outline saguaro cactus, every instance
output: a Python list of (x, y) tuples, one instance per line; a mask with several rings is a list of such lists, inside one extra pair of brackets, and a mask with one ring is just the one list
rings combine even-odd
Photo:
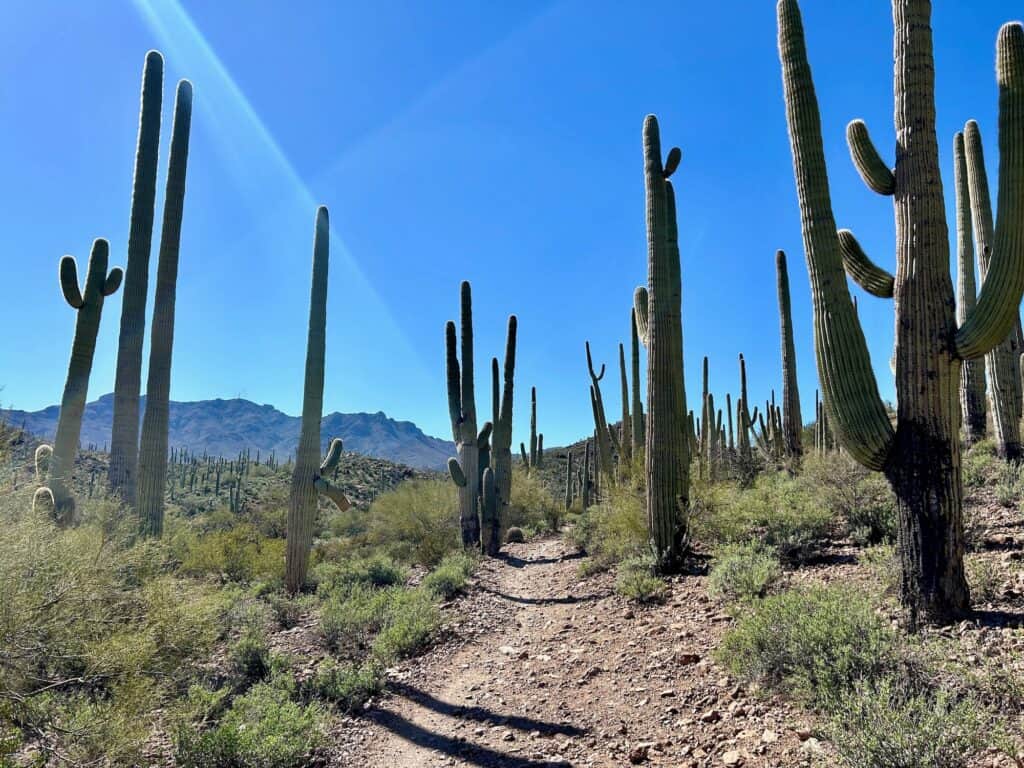
[(517, 317), (509, 316), (503, 370), (503, 387), (498, 378), (498, 362), (496, 358), (492, 359), (492, 410), (493, 424), (491, 462), (498, 501), (498, 524), (492, 532), (491, 538), (482, 542), (489, 554), (496, 553), (500, 547), (502, 528), (508, 518), (507, 511), (510, 503), (512, 482), (512, 430), (515, 358), (517, 334)]
[(112, 429), (108, 478), (111, 488), (130, 504), (135, 502), (136, 479), (139, 445), (139, 402), (149, 265), (155, 212), (155, 202), (161, 119), (163, 76), (163, 58), (158, 51), (149, 51), (146, 56), (142, 79), (141, 104), (133, 183), (128, 242), (115, 379)]
[(538, 454), (537, 411), (537, 404), (536, 387), (531, 387), (531, 402), (529, 460), (530, 469), (538, 467)]
[(647, 514), (652, 547), (659, 570), (670, 571), (678, 567), (688, 544), (687, 519), (688, 510), (689, 464), (686, 399), (683, 374), (683, 347), (681, 317), (681, 276), (674, 190), (669, 178), (678, 166), (681, 156), (679, 148), (671, 149), (663, 166), (659, 130), (656, 117), (648, 114), (644, 122), (643, 131), (648, 257), (648, 304), (646, 330), (648, 357), (647, 374), (648, 396), (645, 460)]
[(480, 524), (478, 512), (478, 501), (480, 493), (480, 477), (478, 465), (477, 431), (474, 386), (472, 309), (471, 288), (469, 282), (463, 280), (460, 290), (461, 312), (461, 367), (457, 345), (455, 322), (449, 321), (446, 325), (446, 372), (449, 410), (453, 434), (464, 483), (459, 485), (457, 479), (462, 539), (465, 548), (480, 546)]
[(119, 288), (123, 275), (121, 269), (115, 268), (108, 273), (109, 244), (105, 239), (96, 239), (92, 246), (84, 288), (80, 291), (77, 265), (73, 257), (67, 255), (60, 260), (59, 279), (64, 298), (77, 313), (73, 343), (52, 451), (40, 450), (36, 451), (37, 475), (48, 457), (46, 485), (37, 490), (34, 504), (45, 504), (51, 507), (56, 521), (63, 526), (74, 521), (75, 502), (69, 487), (79, 443), (89, 381), (104, 300)]
[(632, 418), (631, 437), (633, 445), (632, 450), (634, 456), (640, 456), (644, 448), (645, 436), (645, 422), (641, 395), (640, 372), (639, 336), (636, 312), (634, 308), (631, 312), (631, 376)]
[(780, 249), (776, 255), (777, 287), (779, 307), (782, 366), (782, 434), (786, 454), (797, 459), (802, 455), (802, 421), (796, 369), (796, 360), (792, 321), (787, 263), (785, 253)]
[(173, 345), (177, 278), (192, 108), (192, 86), (186, 79), (178, 83), (174, 114), (157, 274), (147, 386), (146, 409), (142, 425), (138, 473), (138, 511), (143, 532), (157, 537), (162, 534), (167, 467), (170, 380)]
[(897, 265), (892, 289), (897, 313), (895, 367), (898, 408), (895, 431), (879, 396), (864, 337), (849, 297), (830, 197), (816, 96), (806, 53), (801, 15), (796, 0), (778, 1), (779, 43), (787, 116), (814, 309), (816, 355), (827, 419), (843, 448), (864, 465), (885, 473), (897, 496), (902, 600), (911, 628), (921, 621), (945, 621), (964, 614), (970, 605), (963, 565), (959, 383), (962, 361), (985, 354), (1009, 335), (1024, 287), (1024, 216), (1020, 216), (1024, 186), (1024, 27), (1009, 23), (998, 32), (997, 76), (1000, 92), (1000, 177), (997, 227), (991, 249), (992, 261), (975, 308), (958, 328), (949, 269), (949, 247), (935, 130), (934, 69), (929, 0), (893, 0), (896, 162), (892, 171), (871, 144), (862, 122), (854, 122), (848, 132), (854, 163), (872, 190), (894, 197)]
[(630, 411), (630, 393), (626, 366), (624, 345), (619, 343), (619, 352), (620, 381), (621, 399), (621, 420), (619, 441), (623, 460), (629, 462), (632, 456), (632, 446), (633, 440), (631, 432), (632, 428), (632, 423)]
[[(954, 179), (956, 194), (956, 223), (958, 248), (957, 321), (962, 326), (976, 305), (976, 289), (969, 185), (963, 133), (958, 131), (954, 138)], [(985, 362), (980, 359), (964, 360), (961, 377), (960, 400), (966, 440), (969, 445), (984, 439), (987, 428)]]
[[(1022, 457), (1020, 426), (1021, 410), (1021, 384), (1018, 374), (1018, 359), (1021, 353), (1015, 328), (984, 356), (988, 377), (989, 403), (993, 418), (994, 436), (999, 455), (1008, 460), (1016, 461)], [(982, 292), (989, 275), (995, 234), (987, 175), (985, 168), (980, 131), (976, 122), (972, 120), (966, 124), (964, 135), (968, 189)], [(1015, 325), (1019, 323), (1019, 313), (1014, 309)], [(1007, 162), (1001, 146), (1001, 161)], [(1022, 216), (1019, 210), (1012, 215)]]
[(321, 425), (325, 368), (326, 333), (326, 313), (329, 261), (329, 218), (327, 208), (322, 206), (316, 212), (310, 303), (301, 428), (289, 495), (286, 536), (287, 540), (285, 571), (286, 589), (291, 593), (299, 592), (305, 582), (316, 519), (318, 492), (328, 497), (343, 511), (350, 506), (347, 498), (325, 478), (340, 462), (343, 446), (339, 439), (332, 440), (324, 461), (320, 463)]
[(599, 383), (605, 374), (605, 367), (603, 363), (599, 373), (594, 369), (590, 347), (588, 340), (585, 344), (588, 371), (591, 378), (591, 399), (597, 437), (597, 459), (600, 470), (610, 482), (613, 481), (614, 466), (613, 461), (613, 455), (617, 452), (612, 443), (614, 436), (609, 429)]

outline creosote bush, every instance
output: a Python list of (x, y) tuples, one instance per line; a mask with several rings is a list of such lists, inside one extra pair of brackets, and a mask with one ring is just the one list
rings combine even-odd
[(881, 474), (870, 471), (845, 454), (835, 452), (822, 455), (812, 455), (804, 459), (798, 482), (808, 494), (819, 495), (824, 506), (844, 521), (848, 533), (855, 542), (861, 545), (895, 541), (897, 524), (895, 498), (889, 485)]
[(737, 544), (727, 544), (715, 551), (714, 563), (709, 575), (709, 590), (713, 596), (730, 601), (748, 601), (765, 596), (768, 592), (782, 577), (782, 569), (777, 555), (773, 549), (754, 541)]
[(649, 545), (646, 518), (646, 501), (642, 491), (630, 486), (621, 485), (610, 488), (606, 498), (581, 513), (576, 520), (570, 535), (574, 543), (591, 557), (584, 567), (591, 570), (611, 567), (615, 563), (647, 554)]
[(470, 555), (463, 552), (448, 554), (435, 569), (425, 576), (421, 584), (422, 588), (444, 600), (449, 600), (461, 591), (465, 586), (476, 564), (476, 560)]
[(370, 547), (386, 551), (397, 560), (431, 566), (436, 565), (447, 553), (461, 549), (461, 545), (456, 487), (450, 481), (436, 480), (409, 480), (382, 494), (373, 502), (368, 513), (369, 528), (366, 534), (366, 542)]
[(343, 711), (351, 713), (360, 711), (369, 699), (384, 690), (384, 669), (374, 660), (358, 663), (342, 664), (333, 659), (326, 659), (318, 665), (310, 684), (311, 692), (317, 697), (334, 703)]
[(507, 512), (507, 519), (502, 522), (507, 527), (518, 527), (526, 531), (535, 532), (558, 531), (561, 527), (565, 513), (564, 504), (556, 501), (538, 474), (525, 471), (522, 466), (516, 465), (513, 469), (513, 475), (511, 497)]
[(655, 561), (651, 555), (641, 557), (634, 557), (624, 560), (619, 564), (615, 586), (616, 593), (640, 603), (659, 603), (664, 601), (668, 591), (665, 582), (654, 574)]

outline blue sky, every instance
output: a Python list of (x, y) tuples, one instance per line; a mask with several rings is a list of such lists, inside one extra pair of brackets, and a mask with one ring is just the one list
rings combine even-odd
[[(665, 146), (680, 145), (684, 159), (674, 178), (678, 198), (687, 390), (691, 407), (699, 401), (701, 356), (709, 354), (715, 392), (737, 391), (737, 352), (747, 358), (752, 396), (763, 400), (780, 381), (774, 252), (782, 247), (789, 255), (804, 418), (811, 418), (815, 386), (810, 305), (781, 93), (773, 1), (608, 3), (603, 0), (285, 3), (262, 0), (99, 0), (95, 3), (7, 0), (0, 40), (0, 155), (6, 192), (0, 211), (4, 298), (0, 307), (0, 403), (30, 410), (60, 401), (74, 321), (56, 281), (58, 258), (68, 252), (84, 260), (94, 236), (110, 239), (112, 264), (124, 264), (142, 61), (149, 47), (163, 51), (166, 61), (161, 175), (165, 172), (174, 81), (183, 76), (194, 81), (195, 105), (180, 267), (172, 397), (179, 400), (242, 396), (296, 414), (300, 410), (314, 210), (319, 203), (330, 206), (333, 236), (325, 410), (386, 412), (442, 437), (450, 436), (443, 379), (443, 325), (458, 314), (458, 281), (468, 278), (474, 286), (478, 408), (489, 413), (489, 359), (502, 353), (507, 314), (519, 315), (516, 440), (528, 429), (529, 387), (538, 386), (539, 424), (548, 445), (562, 444), (592, 430), (583, 341), (609, 366), (606, 403), (617, 414), (617, 342), (627, 340), (632, 289), (646, 279), (640, 127), (645, 113), (658, 114)], [(893, 267), (892, 203), (866, 190), (849, 161), (843, 131), (850, 118), (864, 117), (885, 157), (892, 158), (892, 30), (889, 4), (804, 0), (803, 10), (822, 115), (836, 217), (882, 265)], [(934, 2), (940, 145), (947, 198), (952, 208), (951, 136), (970, 118), (979, 119), (994, 183), (996, 161), (994, 43), (999, 25), (1021, 13), (1016, 2)], [(883, 397), (891, 398), (892, 305), (856, 290)], [(106, 304), (89, 398), (112, 390), (121, 292)]]

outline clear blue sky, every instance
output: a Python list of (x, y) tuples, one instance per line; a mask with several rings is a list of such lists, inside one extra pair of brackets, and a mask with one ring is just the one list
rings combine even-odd
[[(458, 281), (469, 278), (474, 287), (479, 409), (489, 413), (489, 359), (503, 350), (506, 316), (519, 314), (516, 441), (528, 426), (529, 386), (539, 389), (539, 424), (551, 446), (592, 430), (583, 343), (590, 338), (597, 358), (609, 363), (606, 403), (617, 414), (617, 342), (627, 339), (632, 289), (646, 279), (641, 123), (648, 111), (659, 115), (664, 143), (684, 150), (676, 181), (683, 274), (686, 375), (690, 407), (698, 403), (701, 356), (710, 353), (713, 387), (720, 395), (737, 389), (736, 354), (747, 357), (752, 395), (763, 400), (781, 379), (773, 252), (783, 247), (790, 259), (802, 403), (809, 420), (816, 386), (808, 289), (781, 94), (772, 0), (621, 2), (590, 0), (496, 2), (268, 2), (264, 0), (100, 0), (94, 3), (7, 0), (0, 37), (0, 156), (5, 192), (0, 211), (4, 297), (0, 305), (0, 402), (30, 410), (60, 401), (75, 318), (57, 288), (57, 261), (66, 252), (85, 260), (93, 237), (110, 239), (112, 264), (124, 264), (141, 67), (147, 48), (161, 49), (166, 59), (161, 175), (165, 171), (174, 81), (192, 79), (196, 98), (181, 256), (172, 397), (181, 400), (241, 396), (296, 414), (300, 409), (314, 210), (319, 202), (330, 206), (333, 230), (325, 410), (386, 412), (449, 438), (443, 373), (443, 325), (458, 314)], [(865, 117), (886, 157), (892, 158), (892, 34), (889, 4), (804, 0), (804, 17), (823, 119), (836, 216), (881, 264), (893, 267), (892, 204), (864, 188), (848, 159), (843, 130), (852, 117)], [(1018, 2), (938, 1), (934, 8), (940, 142), (947, 199), (952, 207), (951, 136), (970, 117), (980, 121), (993, 178), (996, 160), (994, 41), (999, 25), (1022, 11)], [(892, 305), (856, 290), (883, 397), (891, 398)], [(112, 390), (120, 292), (106, 305), (89, 398)]]

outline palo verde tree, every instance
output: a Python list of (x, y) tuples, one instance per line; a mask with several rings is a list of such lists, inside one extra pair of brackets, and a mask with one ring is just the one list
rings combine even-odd
[[(819, 113), (797, 0), (779, 0), (777, 8), (785, 103), (814, 312), (816, 358), (828, 422), (844, 449), (866, 467), (884, 472), (897, 496), (901, 597), (911, 629), (921, 622), (944, 622), (962, 615), (969, 609), (968, 585), (964, 577), (959, 396), (962, 360), (979, 358), (1005, 339), (1013, 326), (1024, 284), (1024, 28), (1018, 23), (1003, 25), (996, 44), (1000, 160), (998, 213), (988, 272), (973, 312), (959, 326), (955, 316), (948, 234), (936, 139), (931, 7), (929, 0), (893, 0), (896, 164), (891, 169), (876, 151), (863, 122), (853, 121), (848, 130), (851, 157), (870, 189), (893, 198), (896, 224), (896, 275), (889, 275), (872, 263), (870, 271), (884, 275), (891, 289), (858, 279), (857, 265), (836, 231), (825, 161)], [(896, 314), (895, 376), (898, 405), (895, 429), (879, 395), (864, 336), (844, 278), (844, 256), (847, 271), (871, 293), (893, 296)]]

